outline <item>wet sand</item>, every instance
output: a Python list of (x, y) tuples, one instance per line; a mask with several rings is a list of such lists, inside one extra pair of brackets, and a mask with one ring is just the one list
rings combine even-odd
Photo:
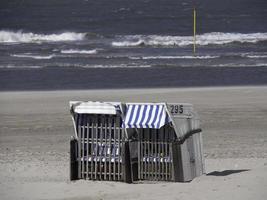
[(185, 67), (165, 66), (164, 67), (134, 68), (86, 68), (50, 67), (39, 69), (32, 69), (0, 68), (0, 91), (21, 91), (25, 90), (29, 91), (44, 90), (55, 90), (106, 89), (141, 88), (174, 88), (189, 87), (232, 86), (259, 86), (267, 84), (267, 67), (255, 67), (257, 66), (247, 67), (243, 66), (237, 67), (207, 67), (203, 66), (193, 67)]
[[(266, 199), (267, 193), (267, 87), (216, 87), (218, 88), (155, 89), (107, 90), (54, 91), (18, 92), (0, 92), (0, 195), (2, 200), (9, 199), (228, 199)], [(72, 182), (68, 181), (69, 169), (69, 140), (73, 130), (68, 104), (70, 100), (128, 101), (133, 102), (184, 102), (193, 103), (200, 116), (202, 125), (207, 175), (201, 176), (188, 183), (169, 183), (165, 182), (155, 183), (146, 182), (141, 184), (129, 184), (113, 182), (80, 181)]]

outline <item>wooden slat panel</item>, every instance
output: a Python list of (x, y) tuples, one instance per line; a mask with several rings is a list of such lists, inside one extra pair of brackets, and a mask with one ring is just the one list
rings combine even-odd
[(79, 114), (78, 119), (78, 178), (81, 178), (81, 163), (82, 165), (81, 160), (81, 117)]
[(114, 128), (113, 131), (113, 146), (114, 144), (113, 157), (114, 157), (113, 160), (114, 158), (113, 167), (113, 180), (116, 180), (116, 150), (117, 146), (116, 148), (117, 143), (116, 136), (116, 124), (115, 117), (112, 117), (112, 123)]
[(90, 158), (89, 149), (89, 121), (90, 119), (88, 114), (87, 116), (87, 135), (86, 142), (87, 140), (86, 153), (87, 151), (86, 156), (87, 156), (86, 167), (86, 179), (90, 178), (89, 177), (89, 156)]
[(78, 140), (78, 174), (79, 178), (94, 180), (123, 180), (124, 176), (123, 177), (124, 169), (122, 166), (122, 145), (125, 140), (124, 133), (125, 135), (124, 129), (121, 128), (121, 120), (122, 120), (120, 116), (104, 115), (92, 115), (78, 114), (76, 118), (76, 125)]
[(91, 119), (92, 120), (91, 129), (91, 180), (93, 180), (94, 170), (94, 160), (93, 162), (94, 156), (94, 120), (95, 122), (93, 115)]
[(97, 166), (98, 150), (98, 122), (97, 115), (93, 116), (95, 117), (95, 134), (94, 138), (95, 146), (94, 152), (95, 150), (95, 158), (94, 165), (95, 163), (94, 175), (94, 179), (97, 180), (97, 175), (98, 169), (97, 171), (98, 166)]
[(85, 121), (85, 115), (83, 115), (82, 123), (81, 128), (81, 156), (82, 160), (81, 165), (81, 178), (85, 179), (83, 178), (85, 178), (84, 173), (85, 170), (84, 169), (85, 162), (84, 147), (85, 146), (84, 141), (84, 135), (85, 129), (84, 125)]
[(104, 119), (105, 123), (104, 127), (104, 131), (105, 145), (104, 158), (105, 156), (104, 169), (104, 180), (107, 180), (107, 154), (108, 146), (107, 137), (108, 125), (107, 121), (107, 117), (105, 114)]
[(108, 172), (109, 180), (111, 180), (111, 161), (112, 147), (112, 143), (111, 139), (112, 140), (111, 136), (112, 128), (112, 120), (109, 116), (108, 120), (109, 126), (109, 135), (108, 133), (109, 137), (109, 166), (108, 164), (109, 168)]
[(104, 117), (101, 115), (99, 116), (100, 118), (99, 122), (100, 120), (100, 143), (99, 147), (100, 145), (99, 160), (100, 158), (99, 165), (99, 171), (100, 173), (99, 180), (102, 180), (102, 174), (103, 170), (102, 167), (102, 163), (103, 155), (102, 157), (104, 145), (103, 144), (103, 133), (104, 135), (103, 131)]

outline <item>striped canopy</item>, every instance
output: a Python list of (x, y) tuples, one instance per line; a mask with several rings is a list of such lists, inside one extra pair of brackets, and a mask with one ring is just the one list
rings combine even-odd
[(169, 120), (168, 121), (167, 114), (165, 108), (165, 104), (137, 104), (131, 103), (133, 104), (127, 104), (126, 107), (126, 116), (124, 122), (124, 127), (127, 128), (153, 128), (158, 129), (165, 125)]

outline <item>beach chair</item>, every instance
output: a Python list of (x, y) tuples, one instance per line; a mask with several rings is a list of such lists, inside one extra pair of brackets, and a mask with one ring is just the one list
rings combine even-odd
[(199, 124), (199, 119), (191, 104), (165, 103), (132, 103), (110, 102), (86, 102), (72, 101), (70, 104), (75, 133), (70, 142), (70, 180), (84, 179), (95, 180), (122, 181), (129, 183), (140, 180), (157, 181), (173, 181), (186, 182), (205, 173), (202, 143), (202, 134)]
[(205, 169), (203, 156), (202, 139), (202, 134), (199, 125), (199, 119), (191, 104), (180, 104), (174, 103), (170, 104), (162, 103), (126, 103), (126, 114), (124, 124), (129, 136), (129, 143), (130, 149), (132, 177), (133, 181), (138, 180), (167, 181), (175, 181), (184, 182), (191, 181), (192, 179), (205, 173)]
[(74, 126), (75, 134), (72, 138), (70, 144), (70, 179), (73, 180), (81, 179), (98, 180), (121, 181), (129, 182), (132, 179), (126, 175), (131, 173), (127, 172), (129, 160), (129, 156), (126, 156), (128, 148), (124, 146), (129, 144), (126, 141), (125, 129), (122, 128), (123, 116), (121, 103), (111, 102), (86, 102), (72, 101), (70, 104), (72, 118)]

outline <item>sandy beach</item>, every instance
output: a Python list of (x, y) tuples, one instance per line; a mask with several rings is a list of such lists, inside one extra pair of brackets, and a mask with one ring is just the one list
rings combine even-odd
[[(251, 199), (261, 200), (267, 198), (267, 86), (260, 87), (232, 87), (196, 88), (142, 89), (106, 90), (45, 91), (17, 92), (0, 92), (0, 200), (33, 199), (77, 199), (81, 200), (96, 199), (205, 199), (238, 199), (242, 200)], [(192, 103), (200, 116), (203, 132), (203, 139), (207, 174), (197, 178), (189, 183), (149, 182), (134, 184), (128, 184), (117, 182), (81, 181), (69, 182), (69, 140), (73, 130), (68, 104), (70, 100), (149, 102), (185, 102)]]

